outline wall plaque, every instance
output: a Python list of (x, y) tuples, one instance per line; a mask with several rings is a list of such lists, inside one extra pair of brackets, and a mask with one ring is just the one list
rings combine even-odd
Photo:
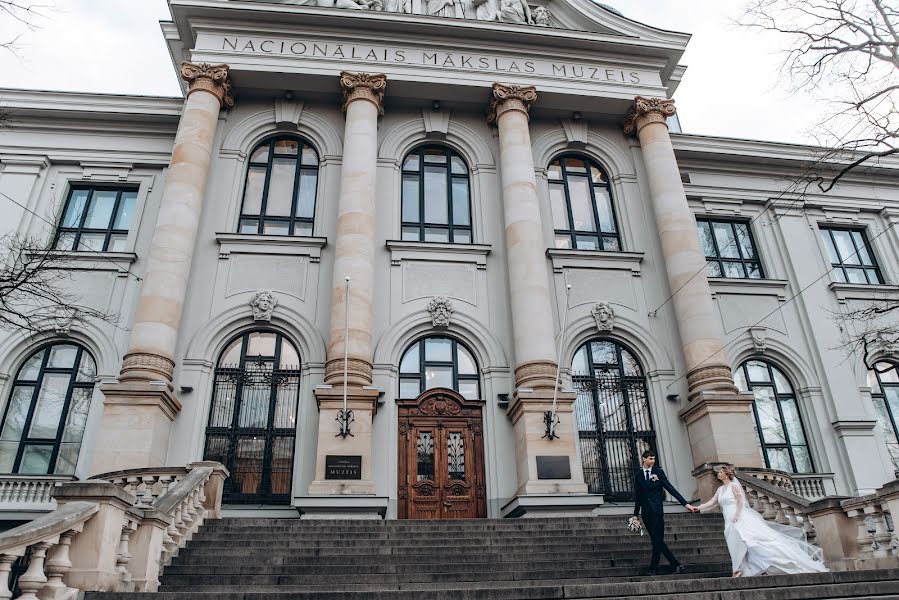
[(361, 480), (361, 456), (326, 455), (325, 476), (325, 480)]
[(568, 456), (537, 456), (536, 459), (538, 479), (571, 479), (570, 461)]

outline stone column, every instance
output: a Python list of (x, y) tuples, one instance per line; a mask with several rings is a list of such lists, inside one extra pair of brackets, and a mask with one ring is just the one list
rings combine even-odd
[[(488, 121), (498, 127), (505, 229), (506, 254), (515, 352), (515, 392), (509, 411), (515, 430), (519, 495), (533, 495), (567, 493), (584, 494), (587, 490), (582, 473), (576, 439), (577, 434), (572, 407), (576, 395), (560, 393), (558, 399), (560, 422), (555, 431), (559, 438), (551, 441), (545, 438), (544, 412), (551, 410), (556, 370), (556, 351), (555, 330), (547, 267), (546, 246), (542, 226), (529, 127), (529, 108), (538, 99), (535, 87), (497, 84), (493, 85)], [(563, 479), (537, 479), (537, 457), (569, 457), (570, 477)]]
[[(336, 234), (329, 340), (324, 387), (315, 390), (319, 408), (319, 430), (316, 478), (310, 486), (311, 495), (374, 495), (374, 484), (371, 480), (372, 422), (377, 405), (378, 391), (371, 388), (373, 351), (372, 333), (375, 236), (375, 184), (377, 164), (378, 118), (383, 112), (383, 98), (387, 83), (385, 75), (343, 72), (340, 78), (346, 116)], [(337, 480), (324, 478), (327, 455), (361, 456), (361, 480)], [(338, 437), (337, 414), (343, 409), (343, 387), (347, 385), (348, 407), (353, 413), (352, 436)], [(346, 382), (343, 377), (345, 346), (349, 357)], [(349, 327), (346, 340), (344, 334), (347, 303)], [(345, 292), (346, 277), (350, 277), (350, 291), (348, 299)]]
[(177, 132), (132, 330), (129, 348), (124, 357), (118, 381), (100, 386), (105, 396), (103, 422), (100, 427), (92, 469), (94, 473), (124, 469), (165, 465), (171, 423), (181, 407), (172, 387), (175, 350), (202, 207), (219, 114), (222, 107), (231, 107), (234, 103), (227, 65), (181, 63), (181, 75), (190, 85)]
[(687, 201), (666, 120), (676, 112), (673, 100), (637, 97), (624, 128), (626, 134), (636, 134), (639, 139), (647, 174), (647, 180), (670, 288), (673, 294), (672, 303), (680, 335), (687, 376), (690, 403), (681, 413), (690, 437), (696, 476), (700, 477), (700, 492), (705, 499), (718, 486), (709, 467), (712, 463), (732, 463), (741, 467), (761, 467), (757, 441), (753, 428), (752, 395), (739, 394), (733, 382), (732, 371), (724, 353), (724, 335), (705, 271), (705, 258), (699, 244), (696, 221)]

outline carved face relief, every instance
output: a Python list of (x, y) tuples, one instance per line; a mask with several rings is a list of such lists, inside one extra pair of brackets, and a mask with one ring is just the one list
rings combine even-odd
[(539, 26), (549, 26), (549, 11), (544, 7), (540, 6), (535, 8), (533, 12), (534, 23)]
[(249, 303), (253, 310), (254, 320), (259, 321), (271, 321), (273, 310), (277, 306), (278, 302), (272, 293), (268, 291), (259, 291)]
[(433, 327), (448, 327), (450, 324), (451, 316), (454, 311), (454, 308), (450, 300), (444, 297), (435, 297), (429, 302), (428, 309), (431, 315)]
[(608, 303), (597, 303), (591, 311), (595, 321), (596, 325), (598, 331), (612, 331), (614, 328), (614, 320), (615, 314), (612, 306)]

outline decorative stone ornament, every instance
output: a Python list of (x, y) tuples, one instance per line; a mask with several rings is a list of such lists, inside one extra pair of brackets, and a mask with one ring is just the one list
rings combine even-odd
[(502, 113), (508, 110), (519, 110), (528, 115), (530, 106), (537, 100), (537, 89), (533, 86), (522, 86), (511, 84), (506, 84), (494, 83), (493, 85), (487, 119), (488, 123), (494, 124)]
[(609, 303), (604, 302), (595, 304), (591, 312), (596, 324), (597, 330), (601, 332), (611, 332), (614, 328), (614, 322), (615, 314), (613, 308)]
[(451, 316), (454, 311), (454, 308), (450, 300), (442, 296), (433, 298), (428, 305), (428, 310), (431, 315), (433, 327), (448, 327), (450, 324)]
[(385, 12), (485, 21), (494, 21), (530, 25), (545, 25), (549, 18), (542, 22), (538, 12), (546, 12), (545, 7), (530, 8), (526, 0), (246, 0), (256, 2), (263, 2), (315, 7), (345, 9), (360, 11)]
[(270, 322), (272, 317), (273, 311), (278, 303), (277, 298), (269, 291), (259, 291), (249, 303), (253, 310), (254, 321), (263, 321)]
[(546, 7), (538, 6), (532, 11), (533, 13), (534, 24), (538, 26), (547, 27), (549, 26), (550, 16), (548, 9)]
[(233, 90), (229, 72), (230, 68), (228, 64), (211, 65), (207, 63), (196, 64), (188, 62), (182, 62), (180, 72), (182, 77), (189, 85), (188, 95), (196, 91), (205, 91), (215, 96), (220, 102), (223, 107), (229, 108), (234, 106)]
[(381, 74), (355, 73), (344, 71), (340, 77), (340, 84), (343, 92), (344, 102), (342, 110), (346, 111), (347, 106), (354, 100), (363, 99), (372, 102), (377, 108), (379, 114), (384, 115), (383, 100), (387, 82), (386, 76)]
[(764, 353), (767, 348), (767, 327), (751, 327), (749, 331), (753, 344), (754, 348), (757, 353)]
[(651, 98), (636, 96), (634, 105), (630, 110), (624, 126), (624, 134), (629, 135), (636, 134), (642, 126), (649, 122), (665, 122), (666, 119), (675, 115), (676, 111), (673, 99)]

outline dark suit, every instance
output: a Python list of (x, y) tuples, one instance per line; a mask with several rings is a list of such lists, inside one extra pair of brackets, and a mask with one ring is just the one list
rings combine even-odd
[(653, 467), (650, 473), (658, 478), (654, 481), (647, 481), (642, 468), (635, 471), (635, 483), (636, 499), (634, 511), (634, 516), (640, 516), (642, 511), (642, 520), (650, 536), (652, 547), (652, 555), (649, 569), (657, 569), (660, 556), (663, 553), (670, 564), (676, 566), (680, 564), (676, 558), (664, 542), (664, 515), (663, 508), (664, 494), (666, 490), (679, 502), (684, 506), (688, 503), (669, 481), (663, 470), (658, 467)]

